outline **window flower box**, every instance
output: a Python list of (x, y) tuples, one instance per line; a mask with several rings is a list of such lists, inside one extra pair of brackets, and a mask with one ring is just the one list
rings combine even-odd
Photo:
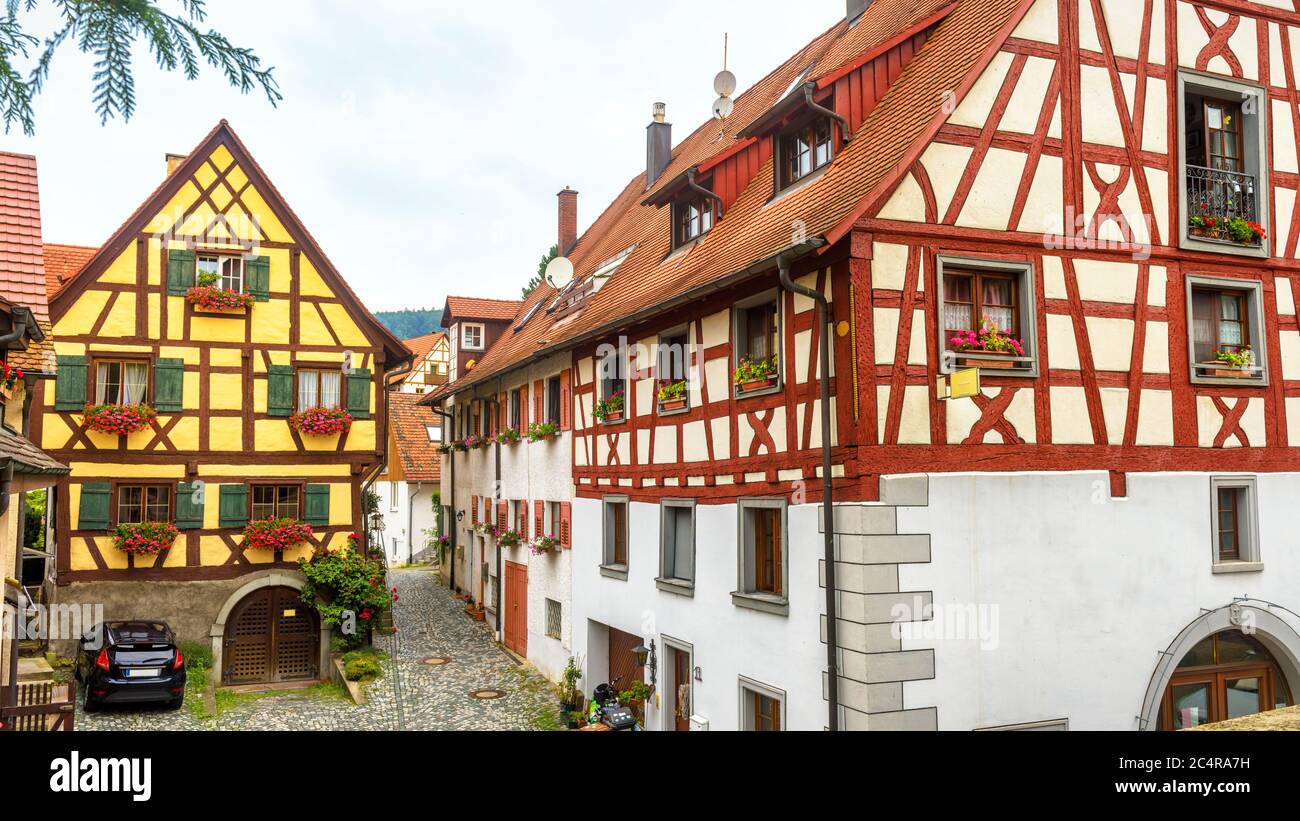
[(477, 434), (471, 434), (463, 440), (462, 444), (464, 450), (474, 450), (478, 449), (484, 445), (484, 439)]
[(87, 429), (100, 433), (112, 435), (130, 435), (146, 429), (158, 416), (154, 408), (146, 404), (126, 405), (87, 405), (83, 410), (83, 424)]
[(999, 360), (978, 359), (967, 357), (958, 357), (958, 362), (961, 367), (1006, 370), (1015, 369), (1020, 364), (1009, 357), (1015, 356), (1012, 352), (999, 351), (980, 351), (981, 355), (986, 356), (1007, 357)]
[(554, 423), (548, 422), (543, 423), (534, 423), (530, 426), (529, 433), (529, 438), (531, 442), (541, 442), (558, 436), (558, 428)]
[(551, 554), (558, 551), (559, 541), (558, 537), (550, 535), (540, 537), (529, 545), (529, 550), (532, 555), (536, 555)]
[(616, 390), (608, 399), (598, 401), (595, 405), (593, 411), (594, 418), (600, 422), (615, 422), (620, 421), (624, 418), (625, 402), (624, 390)]
[(170, 549), (179, 535), (179, 531), (173, 524), (165, 522), (143, 522), (145, 523), (119, 524), (113, 532), (114, 545), (120, 550), (130, 555), (145, 556), (156, 556)]
[(243, 313), (253, 305), (254, 297), (250, 294), (225, 289), (218, 285), (219, 277), (211, 273), (200, 273), (197, 278), (197, 284), (186, 291), (185, 301), (198, 311), (219, 314)]
[(1202, 368), (1207, 376), (1218, 378), (1245, 379), (1255, 378), (1256, 373), (1253, 364), (1253, 351), (1248, 347), (1243, 347), (1239, 351), (1221, 350), (1215, 352), (1213, 361), (1202, 363), (1198, 363), (1198, 367)]
[(523, 540), (517, 531), (503, 528), (497, 530), (495, 534), (498, 544), (503, 547), (511, 548), (519, 546)]
[(741, 394), (750, 393), (775, 387), (777, 383), (777, 370), (778, 362), (777, 357), (773, 356), (769, 359), (756, 360), (749, 357), (743, 358), (733, 374), (733, 381), (738, 387)]
[(688, 403), (687, 392), (687, 380), (677, 380), (675, 381), (667, 381), (661, 384), (657, 392), (657, 396), (660, 412), (666, 412), (678, 411), (685, 409)]
[[(1013, 337), (1009, 332), (999, 328), (998, 324), (985, 316), (978, 331), (957, 331), (948, 339), (951, 350), (959, 354), (964, 353), (977, 354), (977, 357), (958, 357), (958, 361), (962, 366), (987, 369), (1008, 370), (1020, 367), (1021, 363), (1017, 362), (1016, 357), (1025, 357), (1023, 340)], [(998, 357), (1003, 359), (986, 359), (982, 357)]]
[(497, 442), (504, 445), (513, 445), (518, 443), (521, 438), (520, 432), (514, 428), (510, 428), (499, 433), (496, 437)]
[(309, 542), (314, 535), (312, 527), (303, 521), (287, 518), (277, 518), (251, 522), (244, 528), (242, 545), (243, 549), (266, 550), (289, 550)]
[(354, 419), (350, 414), (340, 408), (331, 408), (317, 407), (293, 414), (289, 420), (289, 424), (294, 430), (306, 435), (326, 437), (345, 433), (349, 430)]
[(0, 377), (0, 394), (7, 398), (11, 396), (16, 387), (18, 382), (24, 378), (24, 372), (20, 369), (11, 367), (7, 362), (0, 363), (4, 371)]

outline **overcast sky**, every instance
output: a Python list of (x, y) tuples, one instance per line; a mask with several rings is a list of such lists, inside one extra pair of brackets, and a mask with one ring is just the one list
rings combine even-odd
[[(572, 0), (469, 2), (401, 0), (211, 0), (209, 23), (274, 66), (285, 98), (277, 110), (260, 93), (242, 97), (209, 68), (197, 82), (160, 72), (142, 50), (136, 61), (138, 111), (130, 123), (100, 124), (90, 101), (91, 58), (68, 48), (57, 56), (50, 82), (37, 103), (37, 135), (29, 139), (17, 131), (2, 138), (4, 149), (38, 155), (45, 241), (99, 246), (126, 218), (164, 175), (164, 153), (188, 151), (225, 116), (355, 290), (373, 310), (440, 306), (447, 293), (515, 298), (556, 236), (556, 192), (568, 184), (580, 191), (579, 230), (586, 227), (644, 164), (645, 132), (654, 100), (665, 100), (678, 142), (708, 118), (713, 100), (712, 78), (722, 65), (723, 32), (730, 32), (730, 67), (744, 90), (843, 15), (845, 0), (713, 0), (661, 0), (655, 3)], [(32, 33), (45, 34), (49, 14), (32, 16)]]

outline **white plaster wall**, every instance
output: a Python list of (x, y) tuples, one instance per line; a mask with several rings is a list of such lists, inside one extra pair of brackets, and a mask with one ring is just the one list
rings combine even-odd
[(379, 497), (379, 509), (383, 516), (385, 525), (383, 534), (384, 548), (390, 566), (405, 563), (409, 554), (408, 514), (409, 510), (409, 492), (407, 484), (403, 482), (394, 483), (387, 480), (375, 481), (374, 488)]
[[(792, 730), (823, 730), (827, 717), (821, 682), (825, 668), (825, 647), (820, 640), (820, 615), (824, 610), (824, 591), (819, 587), (818, 570), (823, 544), (817, 525), (816, 505), (791, 506), (789, 510), (789, 616), (774, 615), (734, 606), (730, 595), (737, 587), (737, 505), (696, 505), (696, 587), (692, 599), (658, 590), (660, 513), (658, 504), (632, 502), (629, 511), (629, 568), (626, 582), (601, 576), (601, 501), (578, 498), (573, 507), (574, 548), (572, 558), (575, 650), (585, 659), (583, 687), (587, 695), (608, 672), (607, 648), (599, 645), (606, 635), (594, 622), (657, 641), (660, 694), (672, 684), (663, 637), (693, 646), (692, 665), (700, 667), (702, 680), (694, 682), (693, 713), (708, 719), (712, 730), (738, 730), (740, 675), (786, 692), (787, 727)], [(647, 708), (647, 729), (663, 730), (666, 715), (653, 701)]]
[(1213, 575), (1209, 474), (1129, 474), (1127, 500), (1110, 500), (1108, 476), (1097, 473), (1063, 474), (930, 476), (929, 508), (899, 508), (899, 533), (931, 533), (932, 561), (927, 565), (904, 565), (900, 570), (900, 590), (932, 590), (935, 604), (997, 605), (998, 621), (996, 648), (981, 649), (978, 640), (905, 640), (903, 650), (935, 647), (936, 679), (905, 683), (905, 708), (938, 706), (939, 729), (960, 730), (1068, 717), (1070, 729), (1134, 730), (1158, 656), (1203, 609), (1216, 609), (1245, 594), (1300, 611), (1300, 542), (1293, 525), (1294, 500), (1300, 497), (1300, 474), (1257, 475), (1262, 572)]

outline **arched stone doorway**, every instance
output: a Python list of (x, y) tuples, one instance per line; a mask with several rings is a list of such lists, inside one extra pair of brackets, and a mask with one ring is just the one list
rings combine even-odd
[(1240, 601), (1204, 613), (1185, 627), (1162, 654), (1150, 681), (1139, 720), (1141, 730), (1180, 729), (1294, 704), (1293, 694), (1300, 694), (1300, 616), (1266, 602)]
[(319, 680), (329, 661), (329, 630), (321, 628), (315, 611), (302, 605), (299, 596), (304, 584), (303, 576), (293, 571), (268, 570), (252, 574), (225, 601), (209, 633), (213, 657), (212, 681), (215, 686), (242, 684)]

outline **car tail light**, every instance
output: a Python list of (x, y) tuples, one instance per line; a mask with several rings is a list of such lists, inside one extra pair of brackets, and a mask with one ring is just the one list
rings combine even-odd
[(181, 650), (177, 647), (175, 654), (175, 660), (173, 666), (173, 670), (181, 670), (184, 664), (184, 658)]
[(110, 663), (106, 648), (102, 648), (95, 662), (96, 667), (104, 671), (109, 671), (110, 667)]

